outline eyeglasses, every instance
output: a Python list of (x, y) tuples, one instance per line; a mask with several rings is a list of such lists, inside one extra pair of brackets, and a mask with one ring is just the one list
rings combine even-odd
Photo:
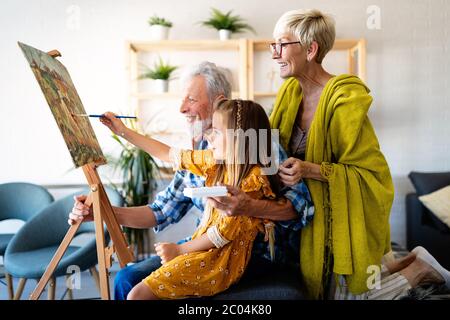
[(272, 54), (274, 53), (278, 56), (276, 57), (281, 57), (283, 47), (290, 44), (301, 44), (301, 42), (300, 41), (296, 41), (294, 42), (289, 42), (271, 43), (269, 46), (272, 53)]

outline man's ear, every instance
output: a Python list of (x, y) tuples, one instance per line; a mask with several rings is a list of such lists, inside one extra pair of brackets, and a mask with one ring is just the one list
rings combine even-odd
[(221, 94), (216, 97), (214, 102), (217, 102), (221, 100), (225, 99), (227, 98), (223, 95), (225, 94)]
[(315, 41), (313, 41), (310, 45), (307, 51), (307, 60), (310, 62), (315, 60), (317, 56), (319, 47), (318, 43)]
[(218, 102), (224, 99), (225, 99), (227, 98), (223, 95), (225, 94), (221, 94), (219, 95), (214, 99), (213, 104), (213, 109), (217, 104)]

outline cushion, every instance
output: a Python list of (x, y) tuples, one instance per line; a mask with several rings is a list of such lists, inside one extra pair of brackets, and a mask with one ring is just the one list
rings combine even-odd
[(425, 195), (431, 193), (448, 185), (450, 185), (450, 172), (425, 173), (417, 172), (411, 172), (408, 177), (409, 177), (415, 188), (418, 196)]
[(429, 194), (425, 195), (419, 196), (419, 199), (423, 204), (426, 207), (437, 217), (443, 222), (450, 228), (450, 185), (447, 186)]

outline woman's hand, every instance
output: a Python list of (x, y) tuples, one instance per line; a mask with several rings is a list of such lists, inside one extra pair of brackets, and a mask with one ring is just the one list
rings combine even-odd
[(123, 137), (125, 133), (128, 129), (123, 123), (120, 119), (116, 118), (114, 113), (110, 112), (107, 112), (102, 115), (104, 116), (100, 118), (100, 122), (109, 128), (115, 134)]
[(317, 164), (306, 161), (303, 161), (296, 158), (291, 157), (286, 160), (280, 165), (278, 174), (282, 182), (287, 186), (292, 186), (298, 183), (305, 178), (313, 179), (326, 182), (328, 180), (323, 177), (320, 171), (321, 166)]
[(306, 177), (310, 170), (306, 162), (292, 157), (286, 160), (280, 165), (279, 170), (279, 176), (282, 182), (287, 186), (292, 186), (300, 182), (302, 178)]
[(181, 254), (181, 249), (179, 245), (174, 243), (162, 242), (164, 243), (156, 243), (155, 245), (155, 249), (158, 256), (160, 256), (162, 264), (164, 264), (168, 262)]
[(75, 202), (72, 211), (70, 212), (68, 221), (69, 225), (73, 225), (76, 221), (93, 221), (93, 215), (92, 206), (88, 206), (83, 203), (86, 201), (87, 197), (86, 195), (79, 195), (74, 197)]

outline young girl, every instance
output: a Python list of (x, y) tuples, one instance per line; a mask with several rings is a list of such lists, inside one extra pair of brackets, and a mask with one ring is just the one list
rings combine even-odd
[[(173, 163), (176, 170), (184, 169), (206, 178), (206, 186), (213, 186), (221, 183), (237, 186), (252, 197), (257, 199), (266, 198), (272, 199), (276, 197), (271, 185), (277, 193), (278, 185), (276, 176), (267, 176), (262, 174), (261, 170), (264, 165), (269, 165), (269, 158), (261, 159), (262, 154), (270, 157), (271, 145), (270, 124), (264, 109), (259, 105), (251, 101), (233, 100), (222, 100), (215, 107), (212, 124), (212, 131), (208, 139), (210, 150), (177, 150), (155, 140), (139, 134), (125, 127), (112, 113), (108, 113), (100, 120), (114, 132), (154, 156)], [(127, 299), (177, 299), (195, 296), (211, 296), (223, 291), (240, 279), (250, 259), (253, 242), (258, 232), (264, 232), (264, 223), (261, 219), (245, 216), (229, 216), (207, 204), (201, 222), (191, 240), (182, 244), (164, 243), (156, 246), (156, 251), (162, 260), (162, 266), (133, 288)], [(261, 128), (266, 130), (267, 135), (256, 135), (257, 141), (251, 141), (245, 132), (250, 129), (255, 129), (257, 134)], [(251, 160), (252, 151), (257, 153), (256, 161)], [(234, 135), (227, 135), (227, 129), (233, 130)]]

